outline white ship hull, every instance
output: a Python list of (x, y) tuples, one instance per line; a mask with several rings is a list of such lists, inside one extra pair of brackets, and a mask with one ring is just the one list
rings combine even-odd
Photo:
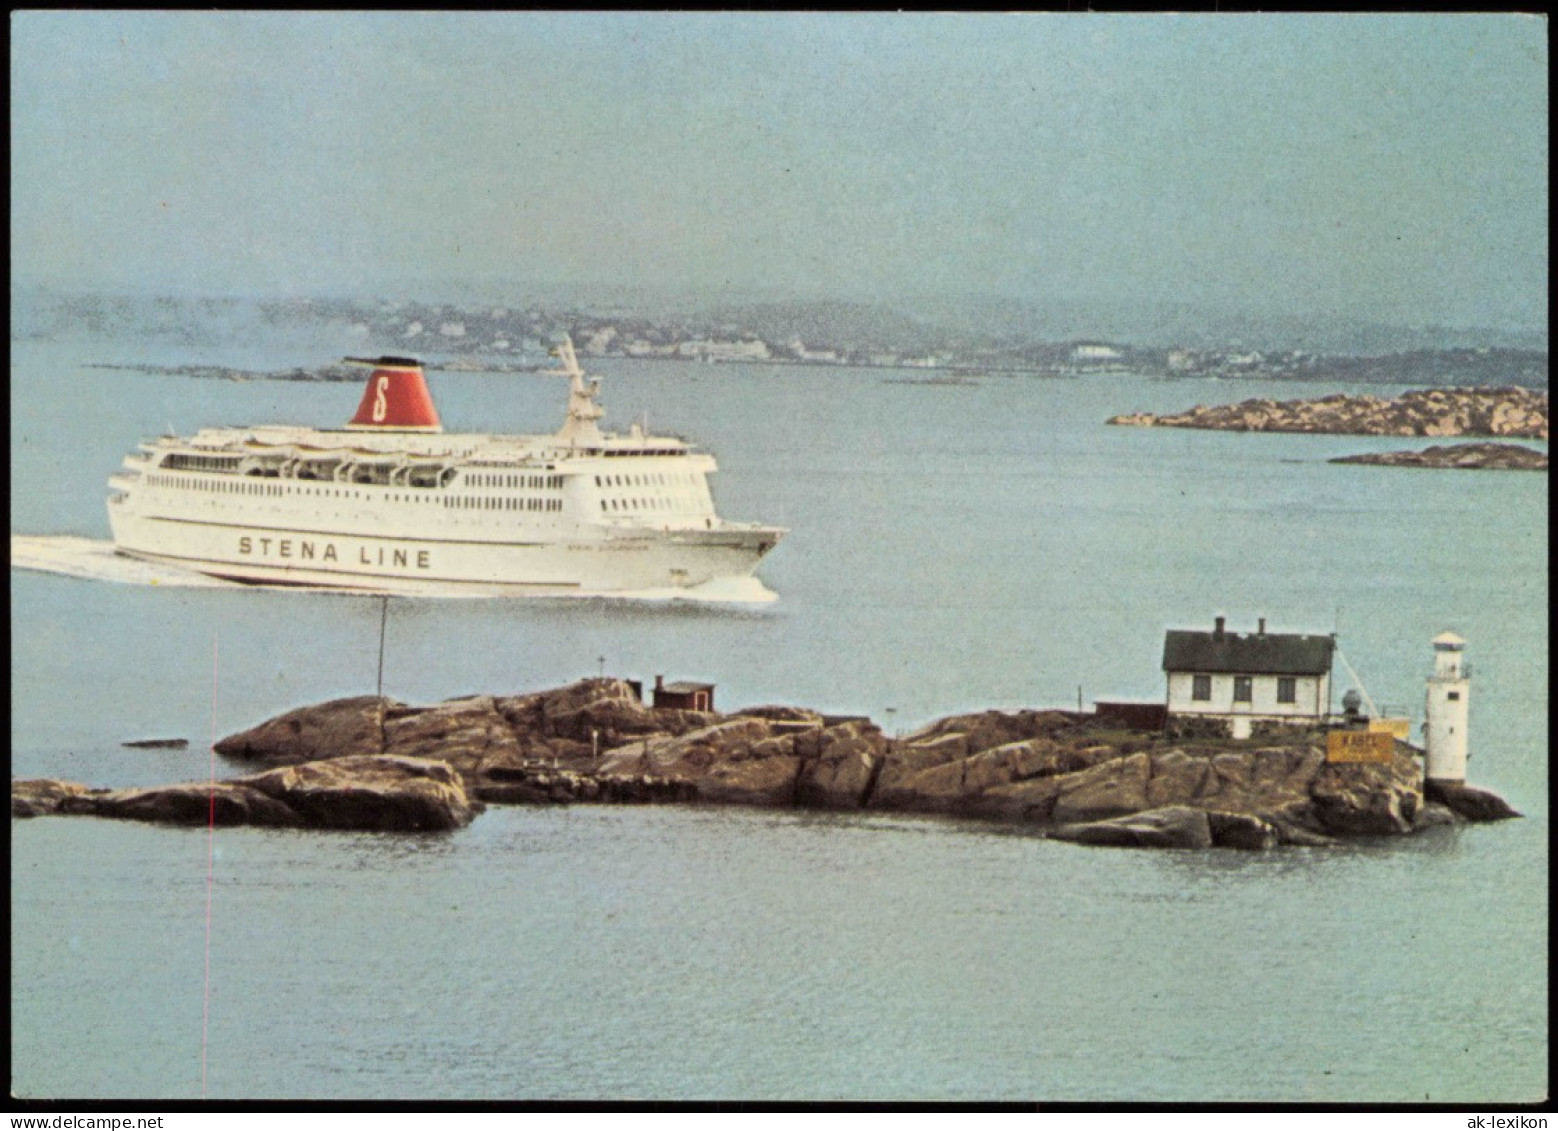
[(116, 550), (138, 559), (167, 563), (216, 577), (244, 582), (414, 593), (439, 593), (463, 589), (479, 595), (589, 593), (693, 588), (713, 580), (748, 577), (780, 534), (771, 528), (747, 527), (676, 531), (577, 532), (572, 538), (549, 531), (548, 541), (519, 542), (342, 533), (308, 527), (126, 514), (110, 510)]

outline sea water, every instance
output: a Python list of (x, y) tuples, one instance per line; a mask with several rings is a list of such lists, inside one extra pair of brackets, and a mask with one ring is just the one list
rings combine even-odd
[[(1346, 390), (1277, 383), (987, 376), (971, 386), (906, 384), (892, 371), (600, 361), (607, 424), (681, 433), (716, 453), (719, 512), (792, 529), (758, 573), (779, 601), (751, 607), (601, 600), (393, 600), (385, 632), (384, 691), (414, 704), (475, 692), (519, 693), (599, 674), (710, 680), (720, 709), (781, 702), (867, 715), (898, 732), (952, 712), (1162, 696), (1162, 631), (1227, 617), (1232, 630), (1332, 632), (1375, 703), (1419, 720), (1432, 636), (1450, 628), (1466, 638), (1473, 673), (1471, 778), (1511, 799), (1526, 819), (1327, 850), (1130, 852), (1067, 845), (996, 825), (894, 816), (676, 807), (492, 808), (461, 832), (424, 837), (245, 829), (193, 830), (58, 817), (12, 823), (12, 1092), (21, 1096), (402, 1098), (1232, 1100), (1492, 1103), (1547, 1095), (1547, 477), (1328, 464), (1330, 456), (1425, 445), (1410, 439), (1241, 434), (1105, 427), (1110, 414)], [(374, 690), (381, 607), (363, 596), (125, 584), (12, 570), (12, 773), (122, 786), (204, 778), (210, 741), (301, 704)], [(107, 538), (106, 479), (141, 436), (218, 424), (285, 422), (335, 426), (351, 415), (352, 385), (208, 381), (86, 367), (92, 361), (219, 363), (276, 370), (331, 358), (19, 342), (12, 360), (12, 533)], [(450, 373), (430, 378), (448, 427), (547, 432), (560, 423), (565, 392), (555, 377)], [(122, 740), (188, 737), (186, 751), (123, 749)], [(208, 852), (212, 861), (209, 991), (205, 974)]]

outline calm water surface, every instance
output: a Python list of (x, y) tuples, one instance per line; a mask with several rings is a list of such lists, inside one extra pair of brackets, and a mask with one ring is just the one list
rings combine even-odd
[[(324, 1097), (1530, 1101), (1547, 1095), (1547, 478), (1327, 465), (1328, 456), (1424, 442), (1105, 428), (1112, 413), (1309, 394), (1306, 387), (1262, 383), (986, 378), (976, 388), (885, 384), (886, 372), (603, 363), (608, 423), (683, 432), (717, 453), (720, 513), (793, 528), (760, 574), (781, 600), (763, 608), (708, 608), (598, 601), (397, 601), (391, 609), (385, 690), (411, 702), (554, 686), (591, 673), (710, 679), (724, 708), (778, 701), (871, 715), (902, 729), (954, 711), (1160, 695), (1162, 630), (1265, 616), (1275, 631), (1332, 631), (1375, 701), (1419, 716), (1431, 637), (1449, 627), (1467, 638), (1474, 674), (1472, 777), (1508, 796), (1528, 819), (1336, 851), (1128, 853), (1061, 844), (975, 823), (697, 808), (492, 809), (465, 831), (428, 838), (226, 829), (217, 834), (207, 1088), (213, 1097)], [(12, 572), (12, 772), (122, 785), (204, 777), (212, 719), (224, 734), (303, 703), (373, 689), (379, 608), (371, 599), (276, 592), (154, 589)], [(199, 1095), (207, 842), (205, 832), (58, 819), (12, 825), (12, 1091), (27, 1096), (185, 1097)], [(279, 369), (316, 358), (179, 356), (21, 343), (12, 354), (12, 531), (107, 537), (104, 482), (139, 436), (208, 424), (280, 421), (336, 425), (356, 407), (354, 386), (205, 382), (82, 368), (87, 360), (213, 361)], [(450, 374), (432, 379), (450, 427), (541, 431), (561, 421), (562, 387), (551, 378)], [(124, 738), (187, 736), (187, 752), (122, 750)]]

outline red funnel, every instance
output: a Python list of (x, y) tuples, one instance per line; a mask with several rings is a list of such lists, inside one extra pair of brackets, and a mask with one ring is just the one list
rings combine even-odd
[(413, 359), (382, 357), (378, 359), (348, 359), (354, 362), (369, 365), (373, 368), (357, 411), (347, 427), (355, 429), (379, 429), (397, 431), (441, 431), (441, 424), (425, 381), (421, 364)]

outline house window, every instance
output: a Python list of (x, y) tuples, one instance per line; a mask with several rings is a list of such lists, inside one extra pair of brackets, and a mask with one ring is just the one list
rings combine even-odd
[(1211, 697), (1211, 677), (1207, 675), (1195, 675), (1193, 678), (1192, 699), (1196, 701), (1209, 701)]
[(1234, 676), (1233, 698), (1234, 702), (1252, 702), (1253, 697), (1252, 690), (1252, 678), (1248, 676)]
[(1460, 697), (1459, 692), (1455, 691), (1451, 691), (1447, 693), (1447, 700), (1452, 701), (1458, 701)]
[(1277, 681), (1277, 702), (1284, 704), (1296, 704), (1296, 677), (1279, 677)]

